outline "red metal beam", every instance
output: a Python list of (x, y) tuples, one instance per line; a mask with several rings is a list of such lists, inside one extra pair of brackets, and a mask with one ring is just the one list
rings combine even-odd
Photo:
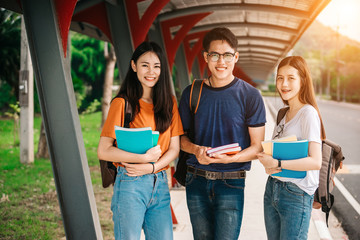
[(62, 45), (64, 53), (65, 59), (66, 57), (67, 47), (68, 35), (73, 14), (77, 1), (78, 0), (55, 0), (54, 2), (55, 6), (55, 10), (57, 14), (58, 25), (62, 41)]
[[(171, 69), (174, 62), (176, 53), (179, 46), (187, 34), (195, 24), (205, 17), (211, 13), (211, 12), (189, 15), (171, 19), (161, 22), (161, 26), (163, 35), (164, 42), (169, 63), (170, 69)], [(177, 31), (175, 36), (173, 38), (170, 28), (180, 26), (180, 29)]]
[(235, 76), (247, 82), (255, 87), (256, 87), (257, 84), (254, 82), (252, 80), (239, 66), (235, 65), (233, 72), (234, 76)]
[(146, 39), (147, 34), (152, 24), (162, 9), (170, 0), (155, 0), (150, 4), (141, 18), (140, 19), (138, 8), (138, 3), (145, 0), (126, 0), (126, 6), (128, 19), (129, 23), (134, 49), (142, 42)]
[[(192, 70), (192, 66), (196, 56), (202, 49), (202, 42), (203, 38), (208, 31), (202, 31), (204, 32), (200, 32), (188, 35), (184, 38), (184, 48), (187, 61), (187, 66), (189, 74)], [(190, 43), (190, 42), (196, 40), (196, 42), (191, 48)]]
[(207, 68), (207, 64), (204, 59), (202, 51), (199, 51), (197, 55), (198, 59), (200, 72), (201, 76), (201, 78), (203, 78), (205, 69)]
[(98, 4), (88, 8), (78, 13), (73, 16), (73, 20), (79, 22), (85, 22), (97, 27), (98, 28), (106, 35), (111, 42), (112, 42), (112, 38), (108, 21), (106, 8), (105, 3), (106, 2), (102, 2)]

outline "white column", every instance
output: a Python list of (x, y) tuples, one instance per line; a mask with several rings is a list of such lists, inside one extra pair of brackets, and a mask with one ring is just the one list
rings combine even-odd
[(34, 113), (33, 90), (33, 70), (28, 43), (23, 17), (22, 16), (21, 31), (21, 47), (20, 66), (19, 89), (20, 113), (20, 163), (30, 163), (34, 162), (34, 144), (33, 125)]

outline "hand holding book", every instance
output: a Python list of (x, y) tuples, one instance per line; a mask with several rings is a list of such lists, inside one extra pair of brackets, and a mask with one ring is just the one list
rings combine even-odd
[(156, 146), (158, 141), (159, 135), (159, 131), (152, 131), (151, 127), (139, 128), (126, 128), (115, 126), (115, 132), (117, 144), (118, 148), (128, 152), (140, 154), (144, 154), (150, 149)]
[[(264, 149), (264, 153), (271, 156), (275, 159), (281, 161), (285, 161), (297, 159), (304, 158), (308, 156), (308, 140), (297, 140), (295, 136), (289, 136), (284, 138), (268, 141), (261, 142)], [(280, 177), (297, 178), (304, 178), (306, 175), (306, 171), (296, 171), (292, 170), (282, 169), (282, 171), (277, 173), (271, 173), (272, 176)], [(263, 154), (258, 154), (259, 159), (266, 168), (266, 156), (262, 155)]]
[(155, 145), (157, 146), (153, 147), (146, 151), (145, 156), (146, 154), (146, 162), (157, 162), (157, 161), (160, 157), (162, 152), (160, 146), (161, 145)]

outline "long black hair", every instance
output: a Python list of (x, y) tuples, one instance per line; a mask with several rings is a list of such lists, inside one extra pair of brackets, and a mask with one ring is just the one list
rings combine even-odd
[[(140, 56), (148, 52), (152, 52), (156, 54), (160, 61), (161, 72), (158, 81), (152, 89), (152, 97), (154, 108), (154, 113), (156, 126), (156, 130), (162, 133), (167, 130), (171, 123), (172, 117), (173, 101), (171, 92), (170, 77), (166, 58), (160, 46), (153, 42), (142, 42), (135, 50), (131, 59), (136, 63)], [(126, 97), (132, 109), (132, 120), (134, 119), (135, 115), (139, 113), (140, 109), (139, 100), (143, 94), (143, 89), (136, 72), (134, 72), (131, 66), (131, 61), (125, 78), (118, 93), (115, 97)]]

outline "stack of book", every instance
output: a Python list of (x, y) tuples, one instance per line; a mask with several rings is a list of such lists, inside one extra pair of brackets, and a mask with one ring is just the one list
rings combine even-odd
[(296, 135), (292, 135), (290, 136), (289, 136), (277, 139), (265, 141), (262, 142), (263, 150), (266, 154), (271, 155), (273, 154), (273, 143), (276, 142), (288, 142), (297, 141), (297, 139)]
[(146, 151), (153, 147), (157, 145), (159, 137), (159, 131), (152, 131), (151, 127), (139, 128), (126, 128), (115, 126), (115, 132), (117, 144), (118, 148), (125, 151), (133, 153), (142, 154), (146, 153)]
[[(294, 135), (278, 139), (267, 141), (262, 142), (263, 149), (266, 154), (272, 155), (273, 158), (281, 161), (285, 161), (299, 159), (304, 158), (308, 156), (308, 140), (297, 140), (296, 136)], [(282, 169), (282, 171), (278, 173), (271, 175), (276, 177), (299, 178), (304, 178), (306, 175), (306, 171), (296, 171), (292, 170)]]
[(240, 148), (239, 143), (233, 143), (231, 144), (223, 145), (218, 147), (212, 148), (208, 150), (207, 151), (207, 155), (211, 157), (215, 155), (213, 154), (226, 154), (230, 155), (235, 154), (241, 151), (241, 146)]

